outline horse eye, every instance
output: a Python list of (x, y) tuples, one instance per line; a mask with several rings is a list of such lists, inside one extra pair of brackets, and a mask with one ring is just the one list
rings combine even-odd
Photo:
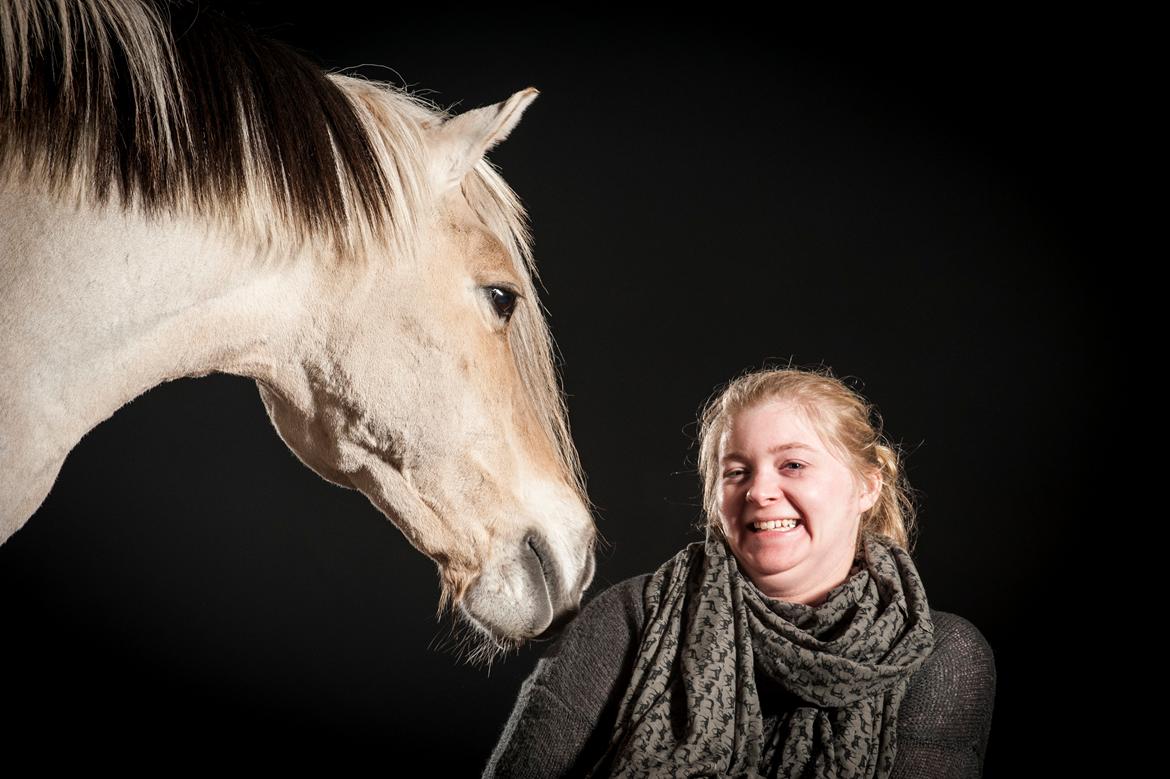
[(519, 296), (515, 292), (503, 287), (494, 286), (486, 288), (488, 294), (494, 308), (498, 316), (502, 318), (505, 322), (509, 321), (515, 309), (517, 301)]

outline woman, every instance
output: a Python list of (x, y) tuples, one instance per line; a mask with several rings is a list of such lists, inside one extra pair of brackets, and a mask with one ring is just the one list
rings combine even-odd
[(623, 581), (593, 599), (553, 645), (525, 684), (484, 776), (588, 776), (980, 777), (994, 700), (995, 672), (991, 649), (975, 627), (959, 616), (931, 610), (908, 549), (914, 518), (897, 454), (883, 439), (875, 410), (844, 384), (828, 375), (798, 369), (750, 373), (731, 383), (705, 410), (701, 420), (700, 460), (707, 528), (706, 541), (690, 544), (654, 573)]

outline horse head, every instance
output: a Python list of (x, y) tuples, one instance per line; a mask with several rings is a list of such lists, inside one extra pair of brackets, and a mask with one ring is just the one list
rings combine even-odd
[(567, 427), (547, 331), (522, 246), (500, 217), (510, 209), (496, 208), (501, 184), (482, 155), (508, 135), (538, 92), (529, 88), (498, 104), (447, 118), (422, 118), (418, 138), (424, 148), (426, 181), (415, 182), (433, 206), (419, 216), (422, 241), (411, 257), (371, 256), (363, 263), (324, 262), (319, 280), (321, 304), (314, 315), (316, 329), (295, 370), (304, 371), (312, 391), (301, 398), (284, 397), (272, 386), (259, 380), (260, 395), (280, 436), (304, 463), (330, 482), (361, 491), (425, 554), (438, 564), (443, 585), (441, 604), (455, 603), (476, 626), (504, 645), (538, 635), (575, 608), (592, 577), (595, 531)]

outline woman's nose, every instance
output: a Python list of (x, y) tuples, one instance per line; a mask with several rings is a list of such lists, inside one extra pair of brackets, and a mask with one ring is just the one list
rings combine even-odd
[(746, 500), (762, 506), (775, 500), (780, 496), (780, 488), (777, 480), (764, 474), (759, 474), (750, 482)]

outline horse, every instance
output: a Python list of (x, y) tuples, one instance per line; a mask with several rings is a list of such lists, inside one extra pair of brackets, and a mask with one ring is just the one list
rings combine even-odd
[(324, 71), (298, 53), (208, 11), (127, 0), (45, 3), (34, 0), (1, 0), (0, 5), (0, 515), (0, 544), (25, 524), (46, 498), (69, 452), (85, 434), (131, 400), (164, 381), (219, 372), (252, 378), (278, 436), (306, 466), (331, 483), (362, 492), (439, 569), (439, 615), (448, 607), (473, 626), (490, 655), (539, 636), (571, 616), (593, 576), (596, 531), (568, 421), (549, 332), (534, 285), (536, 273), (526, 212), (485, 154), (509, 135), (539, 92), (530, 86), (493, 105), (453, 114), (397, 86)]

